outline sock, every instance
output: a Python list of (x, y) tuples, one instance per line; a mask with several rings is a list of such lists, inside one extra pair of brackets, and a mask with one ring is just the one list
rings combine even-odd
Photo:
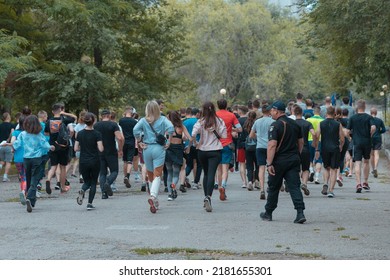
[(314, 171), (313, 167), (310, 167), (310, 169), (309, 167), (310, 173), (314, 173)]
[(128, 178), (130, 178), (130, 173), (127, 173), (126, 176)]
[(225, 188), (226, 188), (227, 184), (227, 183), (224, 179), (222, 182), (222, 187)]
[(150, 188), (150, 195), (156, 198), (158, 197), (159, 189), (161, 181), (161, 178), (159, 177), (155, 177), (153, 181)]
[(318, 179), (319, 179), (319, 172), (315, 172), (315, 178)]

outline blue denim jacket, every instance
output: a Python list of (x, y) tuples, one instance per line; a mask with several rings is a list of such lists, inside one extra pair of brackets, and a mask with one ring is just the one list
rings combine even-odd
[(23, 146), (24, 150), (24, 158), (37, 158), (42, 157), (43, 154), (48, 153), (46, 152), (50, 150), (50, 145), (45, 136), (40, 133), (36, 134), (31, 134), (26, 132), (26, 131), (22, 131), (16, 140), (13, 144), (14, 149), (17, 150), (18, 148)]

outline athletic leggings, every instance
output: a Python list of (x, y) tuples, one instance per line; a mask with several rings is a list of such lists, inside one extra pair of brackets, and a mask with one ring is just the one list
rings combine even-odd
[(171, 162), (165, 162), (166, 167), (167, 171), (167, 183), (168, 191), (171, 192), (171, 186), (172, 182), (176, 187), (177, 185), (179, 180), (179, 176), (181, 168), (181, 165), (176, 164)]
[(203, 151), (199, 150), (198, 153), (198, 157), (201, 164), (204, 172), (203, 181), (203, 187), (205, 196), (209, 196), (211, 197), (214, 187), (214, 182), (215, 176), (218, 166), (221, 161), (222, 155), (222, 150), (207, 151)]
[(97, 160), (96, 161), (92, 161), (87, 163), (81, 162), (80, 161), (79, 168), (80, 172), (82, 175), (84, 182), (82, 186), (82, 189), (84, 192), (90, 189), (89, 193), (88, 202), (92, 204), (93, 201), (96, 193), (97, 179), (98, 181), (100, 166), (100, 162), (101, 161)]
[(27, 191), (26, 186), (26, 174), (23, 162), (16, 162), (15, 165), (17, 169), (20, 181), (20, 187), (21, 191)]

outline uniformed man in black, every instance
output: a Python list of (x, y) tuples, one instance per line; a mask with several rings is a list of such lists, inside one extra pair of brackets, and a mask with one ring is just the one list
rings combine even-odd
[(303, 136), (301, 128), (296, 122), (285, 115), (285, 104), (280, 101), (276, 101), (269, 107), (272, 117), (276, 121), (269, 127), (269, 138), (267, 150), (267, 170), (269, 174), (268, 181), (268, 185), (269, 189), (265, 211), (259, 215), (264, 220), (271, 221), (273, 212), (277, 207), (279, 192), (284, 179), (287, 186), (295, 209), (297, 210), (297, 216), (293, 223), (298, 223), (303, 224), (306, 220), (303, 211), (305, 207), (302, 194), (300, 188), (300, 153), (303, 147)]

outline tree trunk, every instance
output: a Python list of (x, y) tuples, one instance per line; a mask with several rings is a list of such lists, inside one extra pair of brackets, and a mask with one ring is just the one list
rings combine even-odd
[[(97, 116), (99, 116), (99, 112), (100, 102), (95, 98), (94, 97), (94, 93), (92, 92), (90, 92), (88, 96), (88, 111), (92, 112), (93, 113)], [(101, 50), (99, 47), (95, 47), (94, 50), (94, 65), (99, 69), (100, 69), (103, 63), (103, 59)]]

